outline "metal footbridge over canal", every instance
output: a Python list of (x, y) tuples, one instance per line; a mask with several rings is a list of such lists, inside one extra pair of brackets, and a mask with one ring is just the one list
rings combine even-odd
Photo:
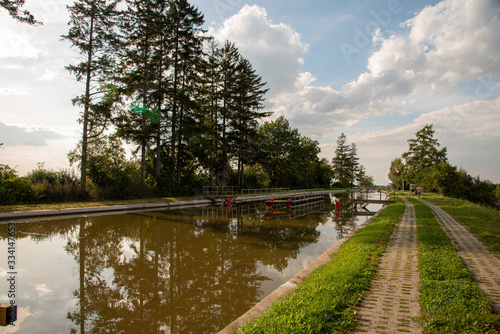
[[(367, 208), (367, 204), (379, 204), (386, 205), (392, 202), (387, 198), (391, 195), (385, 190), (381, 189), (362, 189), (340, 190), (309, 189), (295, 190), (291, 191), (287, 188), (251, 189), (243, 189), (240, 194), (236, 194), (236, 187), (204, 187), (204, 194), (205, 198), (212, 200), (214, 204), (230, 205), (264, 201), (269, 209), (273, 206), (281, 204), (289, 207), (297, 205), (322, 198), (326, 195), (334, 194), (340, 194), (349, 192), (355, 211), (370, 212)], [(354, 194), (372, 193), (376, 192), (380, 194), (380, 199), (357, 198)]]

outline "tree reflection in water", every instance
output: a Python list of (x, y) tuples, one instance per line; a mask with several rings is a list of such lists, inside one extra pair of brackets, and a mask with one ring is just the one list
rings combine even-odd
[(201, 208), (90, 217), (18, 225), (34, 240), (44, 240), (56, 235), (67, 237), (66, 252), (72, 255), (79, 266), (79, 280), (78, 289), (72, 293), (78, 303), (77, 307), (66, 315), (73, 324), (70, 333), (208, 333), (216, 332), (249, 309), (264, 297), (263, 284), (271, 279), (263, 268), (268, 267), (280, 273), (288, 268), (290, 261), (300, 258), (303, 249), (318, 242), (322, 235), (317, 226), (332, 226), (336, 231), (336, 238), (341, 238), (356, 226), (354, 217), (347, 212), (343, 212), (341, 217), (336, 217), (332, 198), (328, 198), (320, 207), (311, 205), (300, 216), (297, 208), (293, 216), (269, 217), (262, 203), (228, 208)]

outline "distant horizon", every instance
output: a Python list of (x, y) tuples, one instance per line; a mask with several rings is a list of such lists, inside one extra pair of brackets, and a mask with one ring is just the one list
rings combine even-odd
[[(407, 140), (415, 138), (415, 133), (428, 124), (434, 124), (435, 137), (441, 145), (447, 147), (449, 163), (485, 180), (500, 184), (500, 130), (500, 29), (500, 3), (493, 0), (479, 0), (471, 3), (455, 0), (407, 2), (392, 0), (385, 2), (355, 0), (350, 2), (321, 0), (308, 3), (297, 0), (286, 1), (192, 0), (193, 4), (205, 15), (207, 33), (221, 43), (227, 40), (233, 42), (268, 84), (266, 109), (275, 113), (268, 120), (273, 120), (282, 115), (303, 135), (319, 141), (322, 151), (319, 156), (331, 162), (339, 134), (345, 133), (348, 143), (356, 143), (360, 162), (378, 185), (389, 185), (388, 175), (391, 161), (408, 150)], [(84, 89), (63, 67), (76, 62), (78, 54), (60, 36), (67, 33), (69, 17), (66, 7), (71, 0), (30, 0), (23, 6), (44, 24), (34, 27), (14, 21), (4, 9), (0, 9), (0, 102), (3, 106), (0, 116), (0, 163), (9, 165), (23, 175), (37, 167), (37, 163), (44, 162), (47, 169), (70, 169), (66, 154), (75, 148), (80, 139), (79, 108), (72, 106), (71, 100)]]

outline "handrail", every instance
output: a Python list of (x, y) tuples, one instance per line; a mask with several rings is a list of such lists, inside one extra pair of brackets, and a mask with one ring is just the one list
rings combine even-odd
[(241, 191), (241, 195), (266, 195), (281, 194), (285, 193), (290, 192), (289, 188), (258, 188), (256, 189), (242, 189)]

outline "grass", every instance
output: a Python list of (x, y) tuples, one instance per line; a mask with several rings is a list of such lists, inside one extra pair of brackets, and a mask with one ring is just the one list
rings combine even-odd
[(347, 332), (355, 327), (357, 314), (355, 307), (359, 304), (366, 291), (369, 289), (371, 280), (396, 223), (405, 210), (405, 205), (399, 200), (383, 211), (369, 224), (346, 241), (329, 262), (315, 271), (309, 276), (289, 294), (273, 303), (270, 309), (260, 316), (242, 327), (235, 333), (322, 333)]
[(419, 290), (421, 294), (419, 300), (422, 315), (420, 321), (424, 333), (498, 333), (500, 329), (500, 317), (494, 313), (490, 302), (474, 281), (471, 274), (456, 252), (450, 240), (438, 223), (429, 207), (411, 198), (415, 206), (417, 222), (418, 244), (418, 257), (420, 276)]
[(500, 212), (497, 210), (482, 206), (463, 200), (454, 199), (434, 194), (426, 194), (423, 198), (439, 206), (459, 222), (468, 227), (471, 232), (485, 242), (495, 254), (496, 256), (500, 258)]

